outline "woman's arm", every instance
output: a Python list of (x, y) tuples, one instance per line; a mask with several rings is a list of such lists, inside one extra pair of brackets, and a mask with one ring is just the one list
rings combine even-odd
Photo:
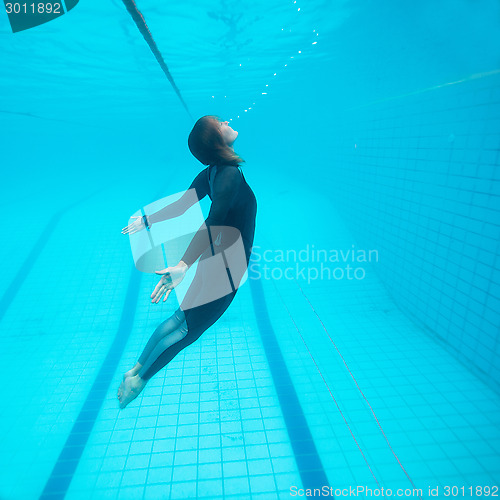
[[(186, 192), (176, 201), (170, 204), (151, 215), (147, 216), (148, 221), (150, 225), (154, 223), (180, 216), (189, 208), (208, 194), (209, 187), (208, 182), (207, 169), (203, 169), (196, 177), (191, 184)], [(190, 190), (195, 189), (196, 195)]]
[(208, 234), (208, 228), (211, 226), (223, 226), (226, 215), (238, 194), (242, 179), (241, 173), (237, 167), (227, 166), (218, 171), (213, 183), (212, 203), (208, 217), (200, 227), (187, 249), (184, 255), (181, 259), (182, 263), (190, 267), (210, 245)]

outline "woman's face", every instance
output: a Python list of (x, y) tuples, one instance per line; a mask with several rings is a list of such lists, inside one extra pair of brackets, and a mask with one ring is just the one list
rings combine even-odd
[(217, 123), (220, 128), (220, 132), (222, 136), (224, 141), (228, 146), (232, 146), (234, 142), (238, 136), (238, 132), (234, 130), (229, 126), (229, 122), (227, 121), (218, 121)]

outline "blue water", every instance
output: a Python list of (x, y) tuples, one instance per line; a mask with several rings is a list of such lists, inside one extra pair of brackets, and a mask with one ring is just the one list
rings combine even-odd
[(177, 296), (153, 306), (149, 299), (158, 277), (137, 271), (128, 238), (119, 232), (131, 214), (156, 200), (183, 191), (201, 168), (186, 147), (192, 122), (121, 1), (81, 0), (73, 10), (49, 23), (13, 35), (6, 15), (0, 13), (0, 108), (2, 229), (0, 295), (0, 359), (4, 375), (1, 400), (0, 499), (278, 499), (304, 497), (308, 488), (346, 497), (359, 486), (359, 497), (387, 495), (413, 497), (451, 497), (495, 496), (500, 480), (500, 19), (499, 4), (493, 0), (424, 2), (405, 5), (399, 2), (263, 1), (182, 2), (176, 5), (148, 0), (136, 1), (193, 116), (217, 113), (240, 132), (234, 149), (246, 160), (243, 170), (259, 201), (253, 260), (246, 280), (224, 316), (158, 374), (125, 410), (119, 411), (115, 394), (123, 373), (131, 367), (154, 329), (178, 307)]

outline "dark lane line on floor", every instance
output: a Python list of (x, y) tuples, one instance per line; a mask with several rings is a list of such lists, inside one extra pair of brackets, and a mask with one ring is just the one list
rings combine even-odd
[(38, 258), (52, 234), (64, 211), (60, 211), (53, 215), (42, 232), (40, 236), (23, 263), (20, 266), (18, 271), (7, 288), (0, 300), (0, 322), (1, 322), (5, 314), (13, 301), (24, 284), (26, 277), (31, 273)]
[(5, 314), (25, 282), (26, 277), (30, 274), (43, 250), (55, 229), (62, 216), (72, 208), (82, 203), (108, 187), (104, 187), (94, 192), (58, 211), (51, 217), (25, 260), (20, 266), (18, 271), (7, 288), (0, 300), (0, 323)]
[[(139, 271), (134, 264), (132, 267), (118, 330), (93, 384), (71, 430), (40, 497), (40, 500), (62, 500), (66, 494), (91, 433), (131, 333), (136, 311), (142, 277), (144, 273)], [(150, 244), (154, 246), (150, 235)], [(157, 197), (164, 191), (160, 190)], [(141, 208), (143, 215), (145, 210)]]
[(276, 390), (303, 486), (306, 489), (320, 489), (325, 486), (329, 488), (330, 486), (305, 417), (277, 340), (271, 323), (263, 289), (257, 264), (252, 261), (248, 270), (248, 274), (256, 319), (261, 336), (268, 363)]
[(133, 266), (131, 271), (119, 326), (113, 342), (79, 413), (40, 497), (41, 500), (49, 500), (64, 499), (98, 415), (110, 386), (123, 352), (132, 330), (140, 288), (142, 273)]

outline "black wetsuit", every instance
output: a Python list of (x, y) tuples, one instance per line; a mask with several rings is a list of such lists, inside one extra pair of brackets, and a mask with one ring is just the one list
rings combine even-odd
[[(216, 322), (229, 306), (235, 296), (241, 276), (231, 279), (231, 273), (220, 272), (220, 267), (215, 267), (213, 256), (214, 250), (227, 249), (234, 242), (235, 234), (240, 235), (245, 255), (243, 262), (245, 270), (249, 263), (254, 236), (257, 205), (255, 195), (246, 181), (239, 167), (228, 165), (224, 166), (210, 166), (201, 171), (194, 180), (189, 189), (195, 189), (199, 201), (207, 195), (213, 200), (208, 217), (195, 235), (181, 260), (190, 266), (201, 256), (195, 276), (180, 306), (173, 315), (159, 325), (148, 342), (138, 361), (142, 366), (138, 376), (147, 381), (176, 356), (183, 349), (198, 339), (204, 331)], [(177, 201), (149, 217), (152, 223), (181, 215), (193, 202), (187, 202), (188, 196), (183, 196)], [(206, 300), (206, 293), (216, 287), (218, 281), (229, 280), (231, 287), (229, 293), (209, 301)], [(201, 294), (205, 294), (202, 301), (196, 300)]]

